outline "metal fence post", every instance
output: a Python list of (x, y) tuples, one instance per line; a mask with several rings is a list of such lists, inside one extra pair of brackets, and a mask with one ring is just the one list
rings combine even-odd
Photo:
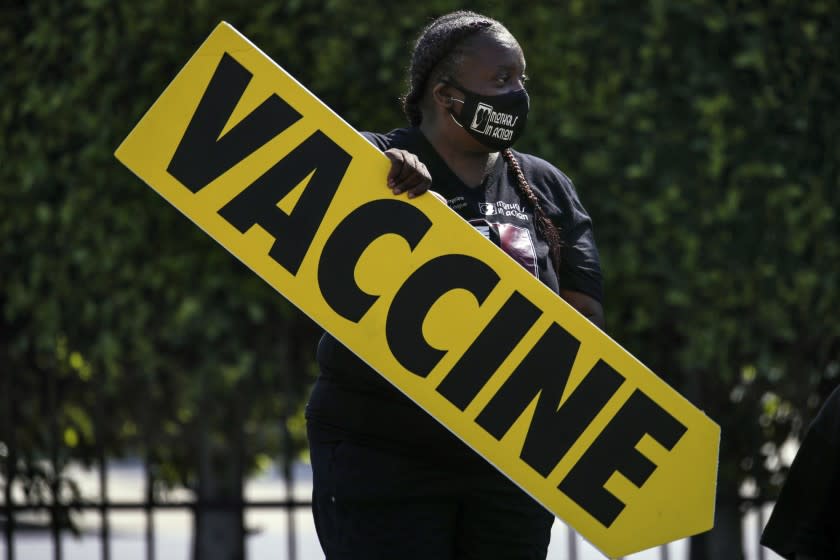
[[(288, 429), (288, 417), (289, 411), (288, 400), (288, 394), (284, 394), (283, 399), (282, 431), (283, 439), (282, 464), (282, 474), (284, 481), (285, 498), (290, 503), (294, 500), (293, 491), (294, 480), (293, 479), (292, 467), (289, 455), (292, 447), (291, 436)], [(296, 530), (293, 507), (287, 507), (286, 512), (287, 540), (287, 546), (288, 560), (297, 560)], [(284, 388), (288, 391), (288, 386)]]
[(14, 430), (15, 406), (14, 390), (15, 384), (11, 381), (11, 376), (8, 372), (4, 374), (6, 401), (6, 412), (4, 416), (3, 439), (6, 446), (6, 459), (4, 497), (4, 507), (6, 518), (4, 529), (4, 534), (6, 545), (6, 560), (15, 560), (14, 547), (15, 515), (12, 499), (13, 499), (12, 488), (16, 474), (16, 434)]
[[(103, 387), (105, 383), (104, 379), (97, 384), (96, 397), (96, 440), (99, 488), (100, 535), (102, 555), (103, 560), (110, 560), (110, 531), (108, 511), (109, 502), (108, 487), (107, 461), (103, 435), (105, 414), (104, 415), (105, 399)], [(103, 368), (102, 375), (106, 373)]]
[(760, 542), (763, 531), (764, 525), (764, 515), (763, 508), (761, 503), (759, 503), (757, 509), (757, 529), (756, 540), (757, 560), (765, 560), (765, 552), (763, 547)]
[(577, 560), (577, 551), (576, 532), (569, 526), (567, 526), (568, 544), (568, 560)]
[(52, 499), (49, 507), (51, 532), (54, 548), (54, 560), (63, 560), (63, 549), (61, 540), (60, 521), (60, 484), (58, 480), (60, 473), (59, 462), (59, 435), (57, 381), (56, 375), (50, 375), (48, 382), (48, 398), (47, 409), (43, 412), (50, 418), (49, 455), (52, 470), (50, 474), (51, 478), (49, 484)]
[[(154, 481), (150, 466), (151, 462), (151, 455), (147, 446), (146, 453), (146, 458), (144, 461), (143, 471), (145, 476), (145, 502), (144, 506), (146, 526), (145, 529), (146, 555), (146, 560), (155, 560), (155, 553), (154, 544), (155, 538), (154, 515)], [(146, 444), (148, 447), (148, 438), (146, 438)]]

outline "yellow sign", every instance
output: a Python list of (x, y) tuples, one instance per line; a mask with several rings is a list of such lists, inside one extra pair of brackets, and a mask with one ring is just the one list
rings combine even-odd
[(394, 197), (384, 184), (391, 162), (380, 152), (230, 25), (218, 26), (117, 150), (117, 158), (194, 222), (439, 421), (607, 555), (621, 556), (712, 528), (719, 430), (717, 425), (433, 196)]

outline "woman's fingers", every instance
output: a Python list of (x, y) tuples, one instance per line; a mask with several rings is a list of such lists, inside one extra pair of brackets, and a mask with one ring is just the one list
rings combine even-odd
[(391, 160), (392, 165), (388, 175), (388, 185), (392, 190), (394, 194), (400, 194), (407, 191), (410, 199), (427, 191), (431, 185), (431, 177), (425, 165), (413, 154), (404, 150), (390, 149), (383, 153)]
[(393, 189), (404, 180), (405, 176), (409, 173), (409, 170), (405, 163), (407, 151), (396, 149), (389, 149), (383, 153), (391, 160), (392, 164), (387, 178), (388, 186)]

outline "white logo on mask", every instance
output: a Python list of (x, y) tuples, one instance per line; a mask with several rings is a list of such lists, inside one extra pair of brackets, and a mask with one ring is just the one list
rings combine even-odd
[(481, 132), (485, 130), (492, 114), (493, 114), (493, 107), (483, 103), (478, 103), (471, 126), (472, 129)]

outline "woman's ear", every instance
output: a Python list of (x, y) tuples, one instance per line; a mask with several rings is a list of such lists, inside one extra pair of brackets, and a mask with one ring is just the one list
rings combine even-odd
[(432, 89), (432, 98), (437, 106), (440, 106), (448, 110), (452, 107), (453, 103), (449, 85), (443, 82), (438, 82)]

